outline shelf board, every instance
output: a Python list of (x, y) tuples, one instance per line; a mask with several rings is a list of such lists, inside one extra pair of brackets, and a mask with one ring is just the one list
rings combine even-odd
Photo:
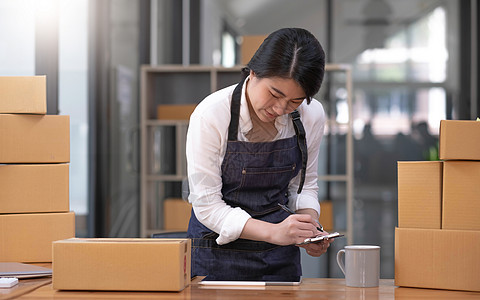
[(212, 68), (212, 67), (208, 66), (198, 65), (190, 65), (187, 69), (185, 66), (178, 64), (171, 64), (169, 65), (142, 65), (141, 67), (142, 71), (148, 72), (151, 73), (165, 73), (172, 72), (179, 73), (186, 72), (184, 73), (201, 72), (211, 72)]
[(351, 71), (351, 65), (347, 64), (326, 64), (325, 67), (325, 71)]
[(340, 126), (348, 127), (350, 125), (347, 120), (347, 122), (339, 122), (335, 120), (329, 119), (328, 119), (326, 123), (326, 125), (332, 127), (337, 126), (341, 127)]
[(327, 181), (348, 181), (349, 179), (348, 175), (320, 175), (319, 177), (318, 175), (318, 180)]
[(189, 120), (146, 120), (145, 123), (146, 126), (174, 126), (187, 125), (189, 124)]
[(146, 72), (153, 73), (166, 73), (171, 72), (180, 73), (185, 72), (183, 73), (202, 72), (237, 72), (241, 71), (244, 66), (239, 65), (232, 67), (221, 67), (201, 65), (197, 65), (193, 64), (186, 67), (182, 65), (178, 64), (171, 64), (167, 65), (160, 65), (156, 66), (152, 65), (142, 65), (141, 69)]

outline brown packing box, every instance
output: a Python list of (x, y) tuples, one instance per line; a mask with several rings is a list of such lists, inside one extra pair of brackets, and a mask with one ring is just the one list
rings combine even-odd
[(333, 218), (334, 220), (333, 213), (333, 205), (332, 201), (322, 201), (324, 202), (320, 202), (321, 210), (321, 211), (319, 219), (320, 224), (323, 226), (324, 230), (328, 232), (333, 230), (334, 229)]
[(478, 299), (478, 293), (466, 291), (452, 290), (440, 290), (424, 289), (404, 287), (394, 287), (394, 299), (401, 300), (413, 300), (438, 299), (453, 299), (457, 300), (462, 299)]
[(69, 212), (69, 164), (13, 164), (11, 165), (0, 165), (0, 214), (19, 213), (48, 212)]
[(68, 239), (53, 243), (53, 288), (63, 290), (103, 290), (146, 291), (180, 291), (190, 284), (190, 278), (191, 244), (189, 239), (149, 239), (133, 238), (127, 239), (111, 238), (103, 239)]
[(480, 121), (441, 120), (440, 126), (439, 147), (439, 158), (445, 160), (480, 160)]
[(472, 230), (480, 230), (480, 161), (444, 161), (443, 201), (442, 228), (445, 229)]
[(9, 77), (0, 76), (0, 113), (14, 113), (16, 114), (20, 113), (33, 114), (46, 114), (46, 76), (15, 76)]
[(475, 291), (480, 291), (480, 277), (478, 273), (480, 269), (480, 231), (466, 231), (431, 229), (395, 228), (395, 285), (409, 287), (444, 289)]
[(196, 104), (187, 104), (183, 105), (179, 104), (174, 104), (176, 105), (158, 105), (157, 108), (157, 118), (163, 120), (189, 120), (190, 116), (193, 112), (196, 106)]
[(73, 212), (65, 213), (26, 214), (10, 214), (0, 215), (0, 261), (7, 262), (52, 262), (52, 242), (58, 240), (75, 237), (75, 217)]
[(192, 209), (192, 205), (186, 201), (182, 199), (176, 198), (165, 199), (163, 208), (164, 214), (164, 230), (176, 230), (187, 231)]
[(398, 168), (398, 226), (401, 228), (422, 228), (441, 229), (442, 207), (442, 171), (443, 163), (440, 161), (408, 161), (403, 162), (399, 161), (397, 164)]
[(243, 65), (247, 65), (259, 47), (267, 36), (268, 35), (247, 35), (242, 37), (243, 40), (241, 46), (241, 64)]
[(70, 139), (69, 116), (59, 115), (28, 115), (0, 114), (0, 163), (65, 163), (70, 161)]

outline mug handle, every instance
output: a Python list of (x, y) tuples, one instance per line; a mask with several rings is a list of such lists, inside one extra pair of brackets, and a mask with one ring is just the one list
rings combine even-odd
[(345, 270), (344, 261), (342, 261), (342, 255), (344, 258), (345, 252), (345, 251), (346, 250), (342, 249), (337, 252), (337, 263), (344, 275), (345, 275)]

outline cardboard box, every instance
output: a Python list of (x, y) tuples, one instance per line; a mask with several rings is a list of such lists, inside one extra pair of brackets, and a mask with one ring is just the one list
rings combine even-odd
[(128, 239), (108, 238), (106, 239), (69, 239), (53, 243), (53, 288), (64, 290), (95, 290), (140, 291), (180, 291), (189, 285), (191, 278), (190, 274), (191, 262), (191, 244), (189, 239), (142, 239), (136, 238)]
[(442, 216), (442, 178), (443, 162), (439, 161), (416, 161), (400, 162), (397, 163), (398, 169), (398, 226), (401, 228), (421, 228), (440, 229)]
[(328, 232), (333, 230), (334, 228), (333, 219), (334, 221), (333, 210), (333, 205), (332, 201), (322, 201), (324, 202), (320, 202), (321, 211), (319, 219), (320, 225), (321, 223), (324, 229), (324, 230)]
[(480, 266), (480, 231), (466, 231), (431, 229), (395, 228), (395, 285), (400, 286), (411, 287), (445, 289), (473, 291), (480, 291), (480, 277), (478, 273)]
[(443, 200), (442, 227), (444, 229), (473, 230), (480, 230), (480, 161), (444, 161)]
[(70, 139), (69, 116), (57, 115), (28, 115), (0, 114), (0, 163), (65, 163), (70, 161)]
[(75, 237), (75, 217), (72, 211), (67, 213), (24, 214), (10, 214), (0, 215), (0, 261), (7, 262), (52, 262), (52, 242), (58, 240)]
[(0, 214), (21, 213), (48, 212), (69, 212), (69, 164), (37, 164), (33, 165), (25, 164), (14, 164), (12, 165), (0, 165)]
[(174, 198), (164, 199), (164, 205), (163, 209), (164, 215), (164, 230), (172, 230), (187, 231), (192, 209), (192, 205), (188, 202), (182, 199)]
[(241, 46), (241, 64), (243, 65), (247, 65), (259, 47), (263, 42), (267, 36), (268, 35), (247, 35), (242, 37), (243, 40)]
[(445, 160), (480, 160), (480, 121), (470, 121), (446, 120), (442, 120), (440, 124), (439, 149), (439, 158)]
[(46, 76), (20, 76), (8, 77), (0, 76), (0, 113), (12, 113), (19, 114), (23, 113), (28, 114), (46, 114)]
[(196, 104), (189, 104), (183, 105), (178, 104), (174, 105), (158, 105), (157, 108), (157, 118), (163, 120), (189, 120), (190, 116), (193, 112), (196, 106)]
[[(426, 289), (403, 287), (394, 287), (394, 299), (402, 300), (411, 299), (421, 300), (430, 299), (473, 299), (478, 298), (477, 293), (467, 292), (469, 291), (443, 290)], [(380, 299), (378, 296), (376, 299)]]

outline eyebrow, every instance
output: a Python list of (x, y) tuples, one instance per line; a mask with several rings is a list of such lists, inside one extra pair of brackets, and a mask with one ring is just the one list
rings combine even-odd
[[(281, 91), (274, 87), (271, 87), (274, 91), (280, 94), (281, 96), (286, 97), (286, 95)], [(301, 97), (292, 99), (290, 100), (302, 100), (306, 98), (307, 97)]]

